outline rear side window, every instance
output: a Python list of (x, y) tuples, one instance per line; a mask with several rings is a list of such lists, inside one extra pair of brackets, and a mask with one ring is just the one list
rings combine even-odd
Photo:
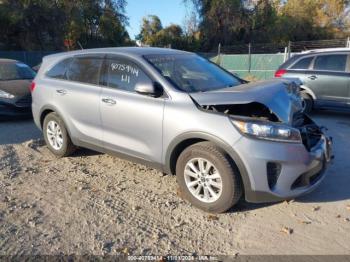
[(0, 79), (3, 80), (10, 80), (29, 79), (33, 79), (35, 76), (35, 72), (28, 66), (24, 64), (20, 63), (3, 63), (5, 64), (0, 64)]
[(308, 57), (304, 58), (295, 63), (291, 68), (292, 69), (308, 69), (313, 58), (314, 57)]
[(103, 58), (101, 57), (95, 57), (88, 56), (84, 57), (78, 57), (73, 60), (67, 72), (67, 79), (73, 81), (97, 85), (99, 83), (99, 79), (100, 69), (102, 64)]
[(70, 57), (69, 59), (67, 59), (63, 60), (58, 63), (48, 71), (46, 75), (49, 77), (59, 79), (66, 79), (66, 72), (72, 60)]
[(316, 57), (316, 59), (314, 65), (314, 70), (318, 70), (337, 71), (345, 71), (346, 63), (347, 59), (347, 55), (324, 55)]
[(151, 79), (143, 72), (139, 66), (132, 62), (125, 59), (119, 58), (107, 58), (106, 61), (106, 68), (105, 70), (107, 74), (106, 81), (107, 86), (114, 88), (123, 90), (131, 92), (134, 92), (134, 90), (136, 83), (140, 82), (144, 83), (151, 82)]
[(0, 64), (0, 74), (1, 80), (12, 80), (19, 79), (20, 77), (15, 63), (11, 63), (7, 64)]

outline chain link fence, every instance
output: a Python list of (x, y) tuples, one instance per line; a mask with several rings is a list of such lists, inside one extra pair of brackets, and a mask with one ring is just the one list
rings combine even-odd
[(344, 39), (321, 40), (311, 41), (306, 41), (290, 42), (285, 45), (267, 43), (265, 44), (251, 44), (227, 46), (218, 46), (217, 52), (214, 56), (212, 53), (206, 55), (209, 59), (223, 67), (229, 71), (238, 75), (239, 77), (251, 80), (259, 80), (272, 78), (274, 77), (274, 73), (282, 63), (295, 54), (304, 51), (316, 49), (333, 48), (350, 48), (350, 38)]
[[(247, 78), (252, 80), (267, 79), (272, 78), (278, 67), (289, 57), (296, 53), (308, 50), (314, 49), (333, 48), (346, 47), (350, 48), (350, 38), (344, 39), (321, 40), (313, 41), (308, 41), (290, 42), (286, 45), (280, 44), (273, 44), (269, 43), (263, 44), (244, 44), (228, 46), (218, 46), (218, 49), (209, 53), (198, 53), (198, 54), (211, 60), (219, 65), (243, 78)], [(25, 63), (31, 66), (35, 66), (41, 63), (43, 57), (58, 52), (52, 51), (0, 51), (0, 58), (14, 59)]]

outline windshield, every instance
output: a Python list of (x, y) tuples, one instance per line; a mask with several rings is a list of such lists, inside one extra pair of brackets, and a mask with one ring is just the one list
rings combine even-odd
[(0, 64), (0, 79), (3, 80), (10, 80), (29, 79), (33, 79), (35, 76), (35, 72), (28, 66), (24, 64), (20, 63), (3, 63), (5, 64)]
[(189, 92), (200, 92), (211, 91), (239, 85), (243, 83), (242, 81), (209, 61), (197, 55), (189, 54), (177, 54), (175, 55), (146, 55), (145, 59), (152, 65), (166, 78), (182, 91)]

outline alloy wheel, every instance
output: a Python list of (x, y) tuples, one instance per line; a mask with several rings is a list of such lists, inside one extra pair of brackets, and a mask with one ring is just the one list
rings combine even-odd
[(202, 158), (196, 158), (189, 160), (185, 167), (184, 173), (185, 183), (188, 189), (194, 197), (201, 201), (206, 203), (210, 203), (214, 202), (220, 198), (222, 191), (223, 185), (221, 176), (218, 170), (211, 162), (206, 159)]
[(47, 131), (46, 129), (47, 136), (50, 146), (56, 150), (60, 150), (62, 148), (63, 144), (63, 135), (61, 129), (59, 125), (56, 121), (52, 120), (50, 120), (47, 125)]

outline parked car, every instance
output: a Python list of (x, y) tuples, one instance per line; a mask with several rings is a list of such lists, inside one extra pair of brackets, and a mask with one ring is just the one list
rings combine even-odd
[(46, 143), (51, 152), (60, 158), (73, 153), (77, 146), (114, 154), (157, 168), (166, 173), (176, 174), (178, 183), (184, 197), (197, 207), (209, 212), (224, 212), (237, 203), (243, 194), (248, 202), (265, 202), (293, 198), (311, 191), (321, 183), (327, 164), (331, 158), (331, 141), (309, 117), (302, 113), (298, 86), (294, 82), (278, 79), (255, 83), (247, 83), (205, 59), (192, 53), (169, 49), (136, 47), (132, 48), (112, 48), (77, 51), (52, 55), (45, 57), (32, 89), (32, 109), (35, 123), (43, 132)]
[(37, 63), (37, 65), (32, 67), (33, 71), (38, 72), (40, 68), (41, 64), (40, 62), (38, 65)]
[(301, 92), (303, 100), (303, 110), (308, 113), (314, 108), (345, 108), (350, 109), (350, 48), (341, 49), (337, 48), (335, 49), (330, 49), (314, 50), (295, 55), (281, 65), (275, 74), (275, 77), (292, 78), (298, 78), (302, 81)]
[(15, 60), (4, 59), (0, 59), (0, 117), (27, 116), (31, 116), (31, 101), (30, 86), (35, 76), (35, 72), (27, 65)]

